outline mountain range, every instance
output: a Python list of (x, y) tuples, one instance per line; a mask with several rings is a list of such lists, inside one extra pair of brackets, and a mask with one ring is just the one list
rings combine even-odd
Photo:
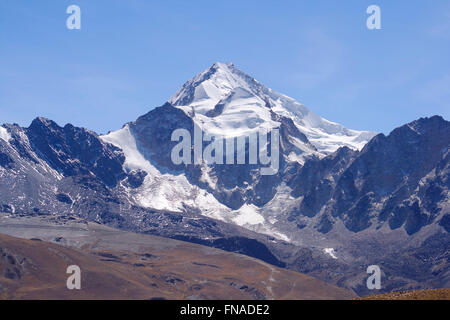
[[(0, 125), (0, 210), (11, 217), (36, 216), (77, 217), (125, 230), (156, 235), (198, 243), (252, 256), (274, 265), (305, 273), (363, 295), (370, 293), (365, 284), (367, 265), (380, 265), (383, 275), (383, 291), (445, 287), (450, 286), (449, 253), (450, 209), (449, 184), (450, 123), (439, 116), (422, 118), (395, 129), (388, 135), (348, 129), (339, 124), (323, 119), (293, 99), (269, 89), (231, 64), (216, 63), (190, 80), (162, 106), (153, 109), (133, 122), (125, 124), (122, 129), (103, 135), (68, 124), (62, 127), (47, 118), (36, 118), (27, 129), (15, 124)], [(186, 129), (194, 138), (196, 126), (206, 135), (216, 135), (228, 138), (246, 137), (257, 131), (278, 129), (280, 138), (279, 168), (274, 175), (261, 175), (261, 164), (239, 164), (173, 163), (170, 153), (177, 143), (170, 138), (176, 129)]]

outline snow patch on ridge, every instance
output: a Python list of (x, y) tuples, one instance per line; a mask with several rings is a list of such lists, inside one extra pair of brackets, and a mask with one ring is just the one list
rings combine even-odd
[(234, 211), (236, 212), (232, 212), (238, 215), (237, 216), (233, 218), (233, 221), (240, 226), (251, 225), (261, 224), (265, 222), (265, 220), (263, 216), (259, 213), (256, 206), (252, 205), (245, 205), (240, 208), (241, 209)]
[(11, 136), (7, 130), (7, 129), (2, 126), (0, 126), (0, 139), (2, 139), (6, 142), (10, 142), (8, 141), (11, 140)]
[(108, 135), (100, 136), (101, 139), (118, 147), (125, 153), (126, 159), (124, 165), (126, 169), (133, 170), (141, 169), (149, 173), (154, 169), (150, 164), (138, 150), (135, 139), (131, 134), (129, 126), (125, 125), (122, 129), (109, 133)]
[(241, 208), (230, 213), (229, 215), (232, 216), (231, 222), (248, 229), (254, 231), (258, 233), (265, 234), (284, 241), (289, 242), (291, 241), (289, 237), (282, 233), (277, 230), (271, 223), (267, 222), (257, 206), (245, 204)]
[(333, 259), (338, 259), (335, 253), (335, 252), (334, 248), (324, 248), (323, 250), (326, 254), (330, 255)]

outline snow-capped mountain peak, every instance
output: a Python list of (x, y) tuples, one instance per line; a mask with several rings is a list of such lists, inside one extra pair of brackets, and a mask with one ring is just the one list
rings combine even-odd
[[(195, 208), (205, 216), (237, 224), (285, 240), (290, 238), (272, 227), (272, 222), (268, 223), (263, 212), (274, 212), (273, 220), (284, 205), (270, 201), (277, 195), (291, 203), (294, 199), (287, 196), (289, 188), (279, 181), (288, 166), (304, 165), (308, 159), (320, 159), (344, 145), (358, 150), (372, 137), (372, 133), (349, 130), (338, 124), (323, 119), (295, 100), (268, 88), (230, 63), (215, 63), (211, 67), (192, 78), (164, 105), (151, 111), (117, 131), (101, 137), (103, 141), (110, 143), (122, 150), (125, 157), (124, 167), (126, 172), (142, 175), (141, 184), (135, 188), (124, 186), (129, 200), (145, 208), (184, 211), (188, 208)], [(225, 138), (248, 137), (261, 129), (267, 130), (279, 128), (281, 164), (275, 174), (266, 179), (259, 175), (249, 160), (241, 165), (202, 164), (198, 166), (177, 166), (170, 157), (176, 142), (171, 140), (172, 133), (179, 129), (189, 130), (194, 138), (196, 125), (205, 133)], [(206, 143), (200, 146), (206, 148), (210, 146)]]
[(195, 107), (195, 111), (199, 113), (207, 113), (204, 109), (215, 105), (228, 96), (231, 92), (237, 88), (243, 88), (252, 93), (252, 87), (250, 82), (254, 79), (240, 75), (238, 71), (232, 63), (224, 63), (216, 62), (211, 67), (197, 75), (185, 83), (181, 89), (173, 96), (168, 101), (175, 106), (190, 106)]
[(351, 130), (339, 124), (324, 119), (312, 112), (294, 99), (266, 87), (252, 77), (239, 70), (231, 63), (224, 63), (216, 62), (209, 68), (187, 81), (179, 91), (169, 99), (169, 103), (184, 111), (188, 115), (206, 132), (213, 134), (227, 136), (234, 136), (243, 135), (262, 127), (269, 129), (279, 127), (279, 123), (273, 120), (273, 113), (291, 119), (297, 127), (319, 151), (325, 154), (333, 152), (340, 147), (345, 146), (355, 149), (360, 149), (376, 134), (371, 132)]

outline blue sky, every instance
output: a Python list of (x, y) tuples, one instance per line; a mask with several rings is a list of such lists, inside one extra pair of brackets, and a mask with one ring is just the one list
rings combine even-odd
[[(231, 0), (226, 1), (70, 0), (31, 1), (27, 0), (0, 0), (0, 123), (18, 123), (25, 127), (37, 116), (46, 116), (62, 125), (69, 122), (102, 133), (113, 130), (164, 103), (187, 80), (216, 62), (231, 62), (269, 87), (296, 99), (321, 116), (351, 128), (389, 133), (393, 128), (423, 116), (438, 114), (449, 120), (450, 98), (450, 2), (446, 0), (420, 1), (348, 0), (344, 1), (320, 0), (297, 1)], [(66, 29), (66, 8), (73, 4), (80, 6), (82, 14), (82, 30)], [(372, 4), (380, 5), (382, 30), (367, 30), (366, 25), (366, 8)]]

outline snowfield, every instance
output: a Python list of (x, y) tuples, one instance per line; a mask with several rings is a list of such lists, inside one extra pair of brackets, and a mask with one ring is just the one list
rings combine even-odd
[(7, 129), (1, 126), (0, 127), (0, 139), (2, 139), (8, 143), (11, 138), (10, 134), (8, 133)]

